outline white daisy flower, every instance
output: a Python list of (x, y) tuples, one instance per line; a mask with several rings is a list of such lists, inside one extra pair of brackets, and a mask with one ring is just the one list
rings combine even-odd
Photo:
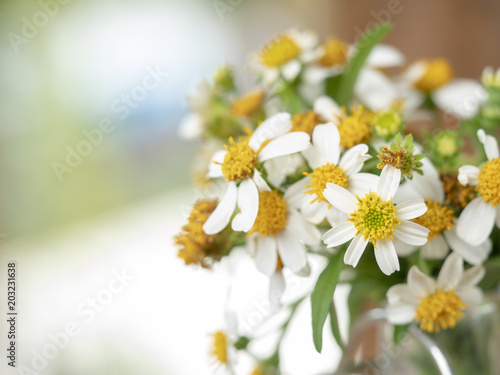
[(453, 72), (451, 67), (446, 59), (439, 58), (432, 60), (423, 60), (413, 63), (407, 70), (402, 78), (404, 83), (409, 91), (418, 92), (423, 99), (426, 94), (430, 94), (435, 104), (441, 109), (462, 119), (469, 119), (475, 116), (487, 98), (487, 94), (484, 88), (478, 81), (470, 79), (453, 79)]
[(363, 144), (358, 145), (350, 149), (340, 157), (340, 137), (337, 127), (331, 123), (316, 126), (313, 132), (311, 144), (302, 153), (308, 162), (309, 166), (313, 169), (312, 173), (306, 173), (306, 177), (295, 184), (294, 188), (289, 190), (298, 200), (302, 202), (301, 209), (302, 214), (310, 221), (315, 224), (321, 223), (326, 218), (332, 225), (346, 219), (344, 214), (328, 202), (323, 193), (328, 183), (336, 184), (345, 188), (356, 196), (376, 186), (378, 177), (370, 173), (359, 173), (365, 161), (371, 157), (368, 153), (368, 146)]
[(282, 265), (288, 268), (294, 273), (305, 276), (309, 274), (310, 270), (307, 260), (305, 245), (314, 246), (319, 245), (321, 235), (318, 229), (312, 224), (307, 222), (298, 211), (298, 202), (288, 190), (283, 196), (277, 191), (261, 185), (259, 195), (259, 205), (257, 217), (247, 239), (247, 247), (255, 260), (258, 270), (269, 276), (273, 276), (273, 282), (280, 283), (280, 277), (276, 274), (278, 262), (278, 254)]
[(482, 299), (482, 290), (476, 286), (484, 276), (485, 272), (483, 265), (477, 265), (464, 272), (462, 257), (457, 253), (451, 253), (445, 261), (437, 279), (437, 281), (423, 273), (415, 266), (409, 270), (407, 284), (398, 284), (391, 287), (387, 292), (388, 304), (387, 310), (388, 322), (397, 325), (403, 325), (415, 321), (419, 323), (421, 329), (430, 332), (437, 332), (443, 329), (453, 328), (463, 316), (463, 311), (469, 306), (478, 305)]
[(484, 130), (480, 129), (477, 134), (481, 143), (483, 143), (488, 161), (480, 168), (470, 165), (466, 165), (459, 168), (458, 180), (463, 185), (469, 185), (474, 186), (479, 195), (467, 205), (461, 214), (458, 220), (457, 227), (458, 236), (465, 241), (472, 245), (478, 245), (484, 242), (489, 236), (495, 224), (500, 227), (500, 157), (498, 142), (494, 137), (485, 134)]
[(225, 145), (226, 149), (215, 153), (209, 166), (208, 176), (212, 178), (224, 177), (228, 183), (228, 187), (218, 206), (204, 224), (203, 229), (207, 234), (214, 234), (223, 230), (229, 222), (237, 205), (240, 211), (232, 220), (232, 228), (236, 231), (249, 231), (253, 225), (256, 217), (259, 205), (259, 197), (257, 185), (261, 180), (259, 173), (256, 169), (257, 164), (273, 158), (302, 151), (309, 145), (309, 135), (303, 132), (288, 133), (291, 128), (291, 119), (289, 113), (280, 113), (267, 119), (256, 129), (254, 133), (243, 142), (236, 143), (231, 137), (229, 146)]
[[(394, 198), (394, 202), (399, 202), (419, 198), (423, 198), (428, 209), (425, 214), (414, 220), (414, 221), (430, 230), (428, 237), (428, 242), (421, 247), (421, 254), (424, 258), (433, 259), (444, 259), (448, 253), (450, 248), (454, 251), (459, 253), (468, 263), (473, 264), (482, 263), (488, 256), (492, 247), (492, 242), (488, 239), (477, 246), (471, 245), (460, 239), (457, 233), (455, 215), (452, 209), (444, 205), (445, 193), (438, 171), (427, 157), (422, 160), (423, 165), (421, 168), (423, 175), (415, 174), (412, 180), (408, 180), (400, 186)], [(398, 255), (403, 256), (408, 255), (414, 251), (419, 247), (404, 244), (396, 240), (395, 245)]]
[(427, 209), (423, 199), (417, 199), (394, 205), (392, 199), (398, 188), (401, 177), (401, 171), (387, 164), (381, 174), (375, 191), (370, 191), (363, 195), (357, 196), (341, 186), (333, 184), (328, 184), (323, 194), (330, 203), (349, 216), (345, 222), (335, 226), (323, 235), (322, 239), (328, 247), (335, 247), (353, 239), (346, 251), (344, 258), (345, 263), (356, 267), (368, 243), (372, 242), (375, 248), (375, 257), (380, 268), (384, 274), (389, 275), (399, 269), (399, 262), (393, 241), (395, 237), (406, 243), (419, 246), (426, 243), (429, 230), (411, 221), (425, 213)]
[(302, 65), (314, 59), (314, 53), (313, 48), (317, 42), (317, 36), (313, 33), (309, 31), (301, 31), (294, 29), (280, 35), (266, 45), (253, 59), (254, 69), (262, 74), (263, 81), (268, 85), (274, 84), (281, 75), (286, 81), (293, 81), (300, 73), (302, 69)]

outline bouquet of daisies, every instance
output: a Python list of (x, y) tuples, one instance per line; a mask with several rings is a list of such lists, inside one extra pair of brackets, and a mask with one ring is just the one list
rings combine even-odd
[[(311, 275), (310, 257), (323, 257), (322, 269), (310, 293), (289, 306), (281, 306), (290, 312), (275, 352), (268, 358), (255, 359), (255, 374), (279, 373), (279, 344), (297, 305), (307, 300), (311, 305), (314, 346), (321, 352), (323, 327), (329, 315), (334, 337), (342, 347), (333, 295), (340, 281), (351, 285), (348, 301), (351, 317), (360, 314), (367, 299), (385, 307), (389, 322), (403, 330), (413, 321), (422, 331), (433, 332), (454, 328), (468, 308), (481, 303), (484, 291), (498, 286), (500, 266), (500, 155), (496, 133), (500, 122), (500, 72), (486, 67), (480, 81), (454, 78), (452, 68), (447, 60), (439, 58), (406, 63), (404, 55), (393, 47), (379, 43), (391, 28), (391, 24), (383, 24), (369, 31), (353, 46), (332, 36), (320, 44), (316, 35), (308, 31), (290, 30), (274, 38), (250, 59), (249, 68), (257, 76), (255, 90), (241, 94), (236, 87), (235, 70), (228, 66), (221, 67), (211, 80), (201, 83), (197, 94), (190, 97), (191, 113), (181, 124), (180, 135), (201, 140), (201, 150), (196, 161), (195, 178), (200, 186), (222, 185), (222, 195), (205, 197), (194, 204), (187, 223), (175, 239), (179, 256), (186, 264), (211, 268), (238, 248), (244, 247), (260, 272), (268, 276), (273, 299), (280, 308), (280, 297), (286, 289), (284, 271), (306, 278)], [(238, 353), (248, 352), (252, 336), (238, 334), (236, 316), (228, 312), (228, 328), (214, 333), (212, 353), (215, 359), (230, 369)]]

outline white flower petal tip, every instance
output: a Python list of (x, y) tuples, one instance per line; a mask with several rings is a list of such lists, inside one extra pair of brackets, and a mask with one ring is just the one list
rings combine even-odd
[(396, 215), (399, 220), (411, 220), (423, 215), (428, 209), (423, 199), (415, 199), (396, 205)]
[(401, 178), (401, 170), (390, 165), (386, 165), (383, 169), (381, 174), (377, 188), (377, 193), (381, 199), (386, 201), (392, 198), (395, 194), (399, 186)]
[(408, 305), (395, 305), (386, 307), (387, 318), (390, 323), (396, 325), (401, 325), (410, 323), (414, 320), (416, 313), (415, 306)]
[(341, 114), (341, 110), (337, 103), (334, 100), (327, 96), (321, 96), (314, 101), (314, 112), (315, 112), (322, 116), (325, 120), (329, 121), (330, 120), (335, 120), (336, 116)]
[(437, 288), (444, 290), (452, 290), (456, 288), (459, 283), (461, 278), (463, 274), (463, 259), (461, 255), (453, 251), (445, 260), (438, 276), (437, 283)]
[(458, 236), (463, 240), (474, 246), (478, 246), (487, 240), (494, 226), (497, 213), (495, 208), (492, 207), (491, 204), (484, 202), (481, 197), (477, 197), (468, 204), (462, 212), (458, 219), (456, 227)]
[(328, 201), (331, 205), (337, 208), (341, 211), (347, 214), (351, 214), (355, 210), (357, 206), (357, 201), (355, 196), (350, 192), (346, 189), (340, 186), (336, 185), (332, 183), (327, 183), (326, 187), (323, 193), (324, 196)]
[(284, 155), (288, 155), (305, 150), (309, 145), (310, 138), (308, 134), (304, 132), (293, 132), (281, 136), (273, 140), (262, 149), (258, 156), (259, 163), (261, 162)]
[(368, 243), (368, 240), (364, 240), (363, 236), (356, 236), (352, 241), (344, 255), (344, 263), (351, 266), (356, 267)]
[(384, 44), (377, 44), (373, 49), (369, 55), (366, 62), (367, 65), (376, 68), (384, 68), (402, 66), (405, 62), (405, 57), (403, 53), (396, 48), (390, 45)]
[(336, 226), (327, 232), (322, 236), (322, 239), (327, 246), (328, 247), (335, 247), (340, 245), (352, 239), (355, 235), (357, 230), (354, 225), (350, 222), (346, 222)]
[(427, 238), (430, 231), (426, 228), (418, 224), (411, 221), (402, 221), (400, 225), (396, 227), (394, 232), (394, 236), (400, 240), (410, 245), (418, 246), (422, 246), (427, 242)]
[(460, 184), (464, 186), (476, 186), (478, 183), (478, 179), (480, 171), (476, 166), (468, 165), (464, 165), (458, 169), (458, 176), (457, 178)]
[(302, 277), (306, 277), (310, 276), (311, 272), (311, 268), (310, 268), (309, 264), (306, 264), (303, 268), (296, 272), (297, 275)]
[(387, 239), (377, 241), (377, 246), (374, 251), (377, 263), (384, 274), (389, 275), (400, 269), (399, 262), (395, 248), (392, 240)]
[(202, 229), (208, 234), (216, 234), (222, 231), (228, 224), (234, 212), (236, 206), (237, 198), (237, 188), (235, 183), (231, 181), (228, 185), (227, 191), (224, 196), (210, 216), (204, 224)]
[(276, 138), (289, 132), (292, 128), (291, 115), (285, 112), (281, 112), (274, 115), (265, 120), (259, 125), (250, 138), (249, 145), (252, 149), (257, 150), (259, 149), (263, 142), (267, 141), (267, 140)]
[(486, 134), (483, 129), (479, 129), (477, 133), (478, 138), (480, 141), (484, 146), (486, 155), (487, 155), (488, 160), (492, 160), (499, 157), (499, 148), (497, 140), (493, 137)]
[(237, 203), (241, 212), (234, 217), (232, 221), (232, 230), (239, 231), (248, 232), (252, 227), (257, 216), (259, 203), (259, 197), (257, 187), (252, 179), (246, 179), (239, 185)]
[(483, 86), (477, 81), (470, 79), (456, 79), (432, 92), (432, 97), (438, 107), (447, 112), (461, 119), (470, 119), (476, 115), (488, 96)]

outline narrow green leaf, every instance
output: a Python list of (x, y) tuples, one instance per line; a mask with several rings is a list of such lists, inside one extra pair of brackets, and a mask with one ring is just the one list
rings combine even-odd
[(343, 252), (340, 252), (332, 257), (324, 270), (319, 276), (311, 296), (312, 324), (314, 345), (317, 351), (321, 353), (322, 347), (323, 329), (327, 316), (329, 312), (335, 289), (338, 282), (340, 271), (342, 270), (343, 262)]
[(330, 307), (330, 323), (333, 336), (335, 339), (338, 345), (341, 349), (343, 352), (344, 348), (344, 345), (341, 337), (338, 319), (337, 313), (334, 301), (333, 302), (333, 298)]
[(347, 66), (340, 80), (338, 89), (334, 98), (340, 106), (347, 106), (351, 100), (354, 88), (354, 86), (360, 71), (374, 46), (378, 44), (392, 28), (392, 23), (384, 23), (371, 29), (365, 34), (362, 36), (357, 45), (357, 51)]

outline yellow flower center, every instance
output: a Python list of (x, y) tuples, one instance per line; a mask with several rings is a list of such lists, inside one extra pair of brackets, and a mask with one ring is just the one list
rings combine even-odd
[(455, 139), (451, 137), (443, 137), (439, 139), (438, 139), (436, 143), (438, 153), (442, 156), (447, 157), (453, 156), (457, 151), (458, 147), (457, 143)]
[(395, 110), (389, 110), (382, 112), (378, 113), (375, 118), (373, 123), (375, 131), (377, 135), (384, 138), (393, 136), (400, 130), (403, 120), (401, 115), (399, 111)]
[(225, 145), (225, 149), (228, 151), (224, 158), (222, 165), (222, 171), (224, 176), (227, 181), (239, 181), (245, 178), (252, 176), (255, 167), (257, 163), (257, 154), (248, 144), (249, 137), (245, 142), (236, 143), (232, 137), (229, 140), (231, 146)]
[(438, 332), (442, 329), (453, 328), (456, 324), (463, 316), (463, 311), (467, 306), (454, 291), (446, 291), (439, 290), (429, 297), (424, 297), (416, 310), (416, 314), (415, 321), (420, 322), (420, 328), (425, 331), (430, 332)]
[(300, 131), (308, 133), (311, 137), (315, 127), (323, 122), (321, 117), (312, 110), (307, 112), (297, 114), (293, 117), (292, 122), (292, 127), (291, 132), (296, 132)]
[(288, 208), (284, 198), (276, 191), (265, 191), (259, 192), (259, 204), (258, 213), (253, 227), (249, 233), (249, 235), (256, 232), (265, 237), (269, 235), (276, 236), (279, 231), (283, 230), (286, 226), (287, 220), (286, 216)]
[(443, 183), (442, 183), (446, 196), (446, 200), (451, 206), (457, 210), (467, 207), (465, 206), (477, 196), (474, 191), (474, 187), (468, 186), (464, 186), (460, 184), (457, 178), (457, 175), (453, 175), (441, 173), (440, 177)]
[(219, 259), (222, 255), (222, 247), (215, 241), (216, 235), (207, 235), (203, 230), (203, 225), (215, 209), (217, 205), (217, 200), (202, 200), (195, 204), (190, 214), (187, 224), (183, 226), (181, 232), (174, 238), (175, 244), (179, 246), (178, 257), (184, 260), (186, 265), (194, 264), (198, 264), (206, 268), (212, 267), (210, 261), (207, 257), (209, 256), (215, 259)]
[(344, 148), (351, 148), (358, 144), (366, 142), (370, 137), (372, 133), (370, 123), (371, 116), (363, 113), (364, 109), (362, 105), (357, 109), (351, 107), (351, 115), (347, 116), (344, 108), (344, 115), (340, 118), (340, 122), (338, 125), (338, 129), (340, 136), (340, 145)]
[(390, 238), (393, 240), (393, 234), (396, 227), (402, 223), (396, 218), (396, 207), (392, 204), (392, 199), (388, 201), (384, 201), (374, 192), (370, 192), (362, 198), (357, 197), (358, 201), (357, 206), (357, 210), (351, 214), (347, 221), (352, 221), (357, 230), (356, 236), (361, 234), (365, 240), (369, 239), (373, 244), (375, 248), (378, 240)]
[(454, 225), (454, 214), (452, 209), (448, 207), (440, 205), (437, 201), (429, 200), (425, 202), (428, 209), (423, 215), (413, 220), (416, 223), (421, 225), (430, 230), (428, 237), (429, 242), (439, 236), (443, 231), (452, 229)]
[(246, 95), (234, 101), (231, 107), (231, 113), (235, 116), (241, 116), (246, 117), (251, 115), (261, 108), (263, 101), (265, 97), (265, 93), (261, 90), (257, 90)]
[(212, 347), (210, 353), (214, 359), (218, 362), (222, 364), (228, 364), (228, 351), (229, 341), (227, 336), (223, 331), (218, 331), (212, 334), (212, 342)]
[(260, 54), (260, 59), (263, 65), (270, 67), (277, 67), (282, 65), (297, 57), (300, 54), (301, 50), (295, 41), (289, 35), (283, 34), (280, 35), (265, 46)]
[(495, 208), (500, 202), (500, 158), (495, 158), (484, 165), (478, 177), (479, 184), (476, 186), (476, 190), (481, 196), (484, 202), (488, 202)]
[(330, 67), (336, 65), (344, 65), (347, 59), (347, 54), (348, 48), (347, 44), (340, 40), (331, 36), (327, 41), (324, 46), (324, 51), (323, 55), (318, 62), (324, 66)]
[(342, 187), (347, 187), (347, 175), (345, 175), (344, 170), (337, 166), (328, 162), (327, 164), (321, 166), (314, 169), (313, 173), (304, 172), (304, 175), (311, 176), (311, 185), (304, 186), (306, 189), (309, 188), (311, 189), (303, 193), (311, 195), (315, 194), (316, 198), (310, 203), (327, 201), (323, 194), (327, 183), (333, 183)]
[(426, 92), (430, 92), (448, 83), (452, 79), (453, 75), (452, 69), (450, 65), (446, 59), (440, 58), (439, 59), (435, 59), (426, 63), (425, 71), (423, 75), (414, 83), (416, 89)]

